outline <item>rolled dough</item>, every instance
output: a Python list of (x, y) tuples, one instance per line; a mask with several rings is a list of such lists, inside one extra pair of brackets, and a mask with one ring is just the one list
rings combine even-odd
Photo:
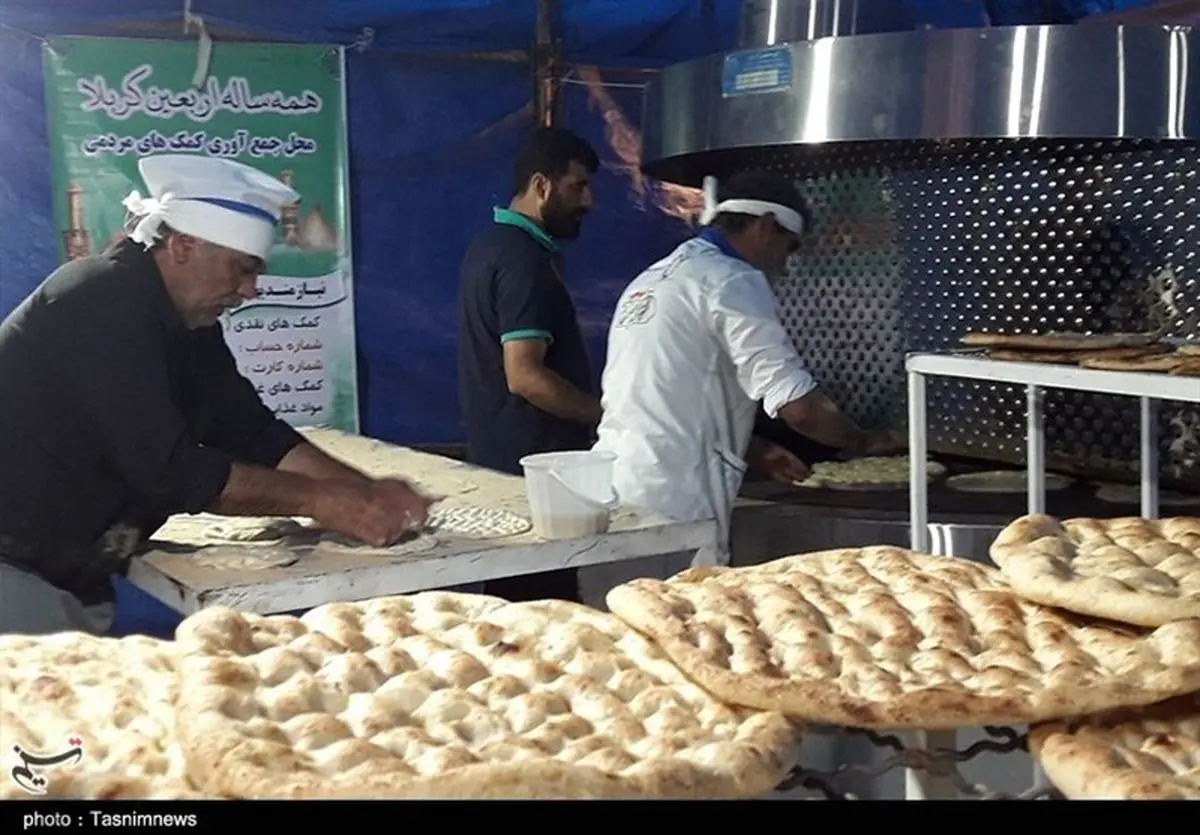
[(212, 546), (197, 550), (190, 559), (198, 565), (222, 570), (237, 571), (256, 571), (289, 566), (299, 561), (299, 553), (284, 547), (267, 546), (235, 547)]
[[(1106, 484), (1099, 487), (1095, 496), (1102, 501), (1121, 504), (1140, 504), (1141, 496), (1140, 487), (1132, 485), (1118, 484)], [(1173, 506), (1200, 505), (1200, 495), (1160, 490), (1158, 497), (1160, 506)]]
[[(963, 492), (990, 493), (1024, 493), (1027, 489), (1027, 473), (1020, 471), (998, 470), (957, 475), (948, 479), (946, 483), (952, 489)], [(1046, 473), (1044, 479), (1045, 490), (1061, 490), (1071, 485), (1073, 480), (1064, 476), (1051, 473)]]
[(468, 539), (486, 539), (508, 537), (522, 534), (532, 529), (532, 521), (509, 511), (466, 505), (451, 505), (441, 504), (431, 509), (427, 527), (429, 531), (439, 536)]
[(386, 557), (405, 556), (430, 550), (438, 544), (438, 538), (425, 534), (415, 534), (390, 546), (376, 547), (336, 533), (323, 532), (315, 545), (314, 553), (347, 553)]
[[(810, 477), (802, 482), (796, 482), (796, 486), (818, 489), (866, 490), (899, 488), (909, 483), (911, 475), (909, 456), (872, 456), (842, 461), (831, 461), (819, 462), (812, 467)], [(933, 460), (927, 460), (926, 473), (928, 481), (939, 478), (947, 472), (945, 466)]]
[(205, 529), (206, 537), (212, 541), (248, 543), (278, 541), (290, 536), (302, 534), (308, 529), (299, 522), (290, 518), (268, 517), (222, 517)]

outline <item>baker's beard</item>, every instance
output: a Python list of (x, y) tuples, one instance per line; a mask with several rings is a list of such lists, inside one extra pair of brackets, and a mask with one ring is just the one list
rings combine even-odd
[(583, 218), (587, 211), (583, 209), (568, 209), (559, 198), (552, 196), (547, 202), (542, 213), (542, 222), (547, 233), (553, 237), (564, 240), (574, 240), (579, 236)]

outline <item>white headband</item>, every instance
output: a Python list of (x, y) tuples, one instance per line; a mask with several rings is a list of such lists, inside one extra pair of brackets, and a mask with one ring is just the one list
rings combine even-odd
[(231, 207), (228, 201), (208, 202), (203, 200), (175, 199), (171, 193), (163, 194), (161, 198), (143, 197), (136, 189), (123, 200), (124, 207), (139, 219), (129, 236), (131, 240), (149, 248), (160, 238), (162, 225), (166, 224), (180, 233), (191, 235), (221, 246), (267, 260), (275, 237), (275, 222), (267, 212), (247, 206)]
[(721, 212), (730, 212), (758, 216), (773, 215), (779, 225), (798, 236), (803, 233), (804, 225), (801, 215), (793, 209), (773, 202), (749, 199), (733, 199), (716, 202), (716, 177), (709, 176), (704, 178), (704, 188), (705, 208), (700, 217), (700, 225), (708, 225)]

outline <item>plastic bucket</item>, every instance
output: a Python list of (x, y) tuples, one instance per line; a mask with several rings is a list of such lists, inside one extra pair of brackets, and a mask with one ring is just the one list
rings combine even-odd
[(616, 457), (610, 453), (595, 451), (568, 451), (532, 455), (521, 458), (534, 533), (544, 539), (573, 539), (607, 533), (611, 514), (619, 502), (613, 487), (613, 467)]

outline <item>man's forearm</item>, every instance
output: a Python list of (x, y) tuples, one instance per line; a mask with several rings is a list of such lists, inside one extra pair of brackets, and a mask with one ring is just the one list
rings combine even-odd
[(530, 374), (516, 393), (536, 407), (557, 417), (590, 427), (594, 427), (599, 423), (601, 415), (601, 407), (598, 399), (581, 391), (551, 370), (543, 368), (537, 372)]
[(334, 458), (305, 440), (292, 449), (278, 464), (278, 470), (307, 476), (314, 479), (349, 482), (359, 484), (367, 484), (372, 480), (360, 471)]
[(818, 390), (811, 392), (798, 400), (788, 404), (780, 410), (779, 416), (794, 431), (829, 447), (855, 454), (864, 454), (870, 442), (870, 435), (842, 412), (824, 393)]
[(323, 492), (319, 481), (307, 475), (251, 465), (235, 463), (231, 468), (230, 475), (223, 490), (208, 510), (222, 515), (297, 516), (314, 517), (320, 515), (318, 508)]

